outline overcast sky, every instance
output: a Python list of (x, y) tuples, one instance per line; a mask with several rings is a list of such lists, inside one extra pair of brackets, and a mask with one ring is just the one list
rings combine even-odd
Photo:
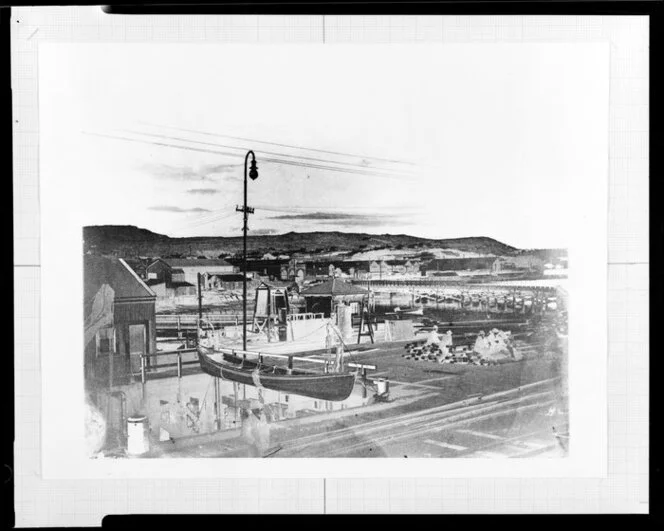
[(260, 177), (249, 185), (249, 204), (257, 209), (250, 219), (250, 234), (327, 230), (378, 233), (402, 233), (434, 238), (488, 236), (519, 247), (565, 247), (574, 228), (566, 221), (566, 200), (582, 179), (606, 179), (608, 123), (608, 54), (605, 45), (518, 44), (446, 45), (329, 45), (42, 44), (40, 48), (40, 178), (62, 182), (62, 211), (74, 212), (84, 224), (130, 224), (173, 236), (241, 235), (242, 217), (234, 208), (242, 202), (243, 157), (249, 148), (256, 153)]

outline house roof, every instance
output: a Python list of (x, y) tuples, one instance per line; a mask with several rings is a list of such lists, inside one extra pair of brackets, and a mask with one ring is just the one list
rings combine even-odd
[(169, 265), (172, 268), (197, 267), (222, 267), (220, 266), (231, 267), (230, 263), (222, 259), (162, 259), (162, 261)]
[(195, 287), (194, 285), (188, 282), (183, 281), (179, 281), (177, 282), (173, 282), (169, 283), (167, 287), (169, 288), (190, 287)]
[(103, 284), (107, 284), (113, 289), (115, 301), (138, 299), (147, 300), (154, 300), (156, 295), (145, 282), (140, 279), (127, 263), (120, 259), (114, 259), (91, 255), (84, 255), (84, 305), (87, 312), (95, 295)]
[(361, 295), (368, 294), (368, 290), (361, 288), (337, 278), (333, 278), (318, 285), (306, 289), (301, 292), (301, 296), (332, 296), (355, 295)]
[(268, 282), (261, 280), (257, 288), (257, 290), (269, 289), (278, 292), (287, 288), (291, 287), (294, 283), (290, 281), (286, 281), (272, 280)]
[(171, 274), (172, 273), (184, 274), (184, 270), (180, 268), (172, 268), (171, 270)]

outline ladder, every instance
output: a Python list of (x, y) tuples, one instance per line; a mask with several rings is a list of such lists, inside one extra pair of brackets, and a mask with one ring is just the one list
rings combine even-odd
[[(360, 310), (360, 325), (359, 327), (357, 343), (360, 344), (362, 336), (369, 336), (373, 345), (374, 341), (374, 332), (373, 327), (371, 321), (371, 313), (369, 309), (366, 299), (362, 301), (362, 304)], [(367, 330), (366, 332), (363, 332), (363, 328), (366, 326)]]

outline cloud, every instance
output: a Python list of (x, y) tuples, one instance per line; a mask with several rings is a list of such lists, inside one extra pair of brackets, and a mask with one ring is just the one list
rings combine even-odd
[(283, 214), (279, 216), (272, 216), (271, 219), (299, 219), (307, 221), (333, 221), (353, 219), (363, 219), (367, 217), (363, 214), (348, 214), (337, 212), (308, 212), (304, 214)]
[(211, 212), (210, 210), (198, 207), (190, 208), (182, 208), (177, 206), (161, 205), (149, 207), (149, 210), (158, 211), (177, 213), (192, 213)]
[(211, 182), (217, 180), (216, 176), (235, 173), (241, 166), (234, 164), (212, 164), (202, 165), (197, 168), (189, 166), (173, 166), (165, 164), (152, 163), (150, 164), (144, 164), (141, 168), (153, 176), (162, 179), (181, 181), (198, 181)]
[(191, 189), (187, 190), (187, 193), (190, 194), (211, 195), (220, 193), (220, 189), (210, 188), (198, 188), (196, 189)]
[(375, 219), (384, 217), (386, 216), (374, 215), (355, 214), (331, 212), (312, 212), (314, 213), (291, 214), (287, 214), (271, 217), (271, 219), (294, 220), (321, 221), (331, 221), (350, 220), (359, 221), (369, 219)]
[(313, 222), (317, 224), (334, 225), (349, 227), (350, 226), (372, 226), (377, 227), (396, 222), (400, 224), (410, 224), (409, 220), (397, 219), (397, 216), (384, 214), (361, 214), (330, 212), (311, 212), (313, 213), (291, 214), (286, 214), (272, 217), (269, 219), (278, 220), (287, 220), (294, 221)]
[(227, 174), (234, 173), (240, 170), (242, 166), (239, 164), (209, 164), (201, 166), (200, 170), (208, 174)]

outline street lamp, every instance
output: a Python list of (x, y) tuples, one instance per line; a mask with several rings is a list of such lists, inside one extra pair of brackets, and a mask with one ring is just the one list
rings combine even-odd
[[(243, 227), (243, 350), (246, 351), (247, 347), (246, 327), (247, 311), (247, 248), (248, 214), (254, 213), (254, 209), (247, 206), (247, 174), (252, 180), (258, 179), (258, 172), (254, 152), (250, 150), (246, 153), (244, 164), (244, 204), (243, 208), (236, 207), (236, 211), (242, 211), (244, 220)], [(247, 162), (251, 155), (251, 166), (248, 175), (247, 173)]]

